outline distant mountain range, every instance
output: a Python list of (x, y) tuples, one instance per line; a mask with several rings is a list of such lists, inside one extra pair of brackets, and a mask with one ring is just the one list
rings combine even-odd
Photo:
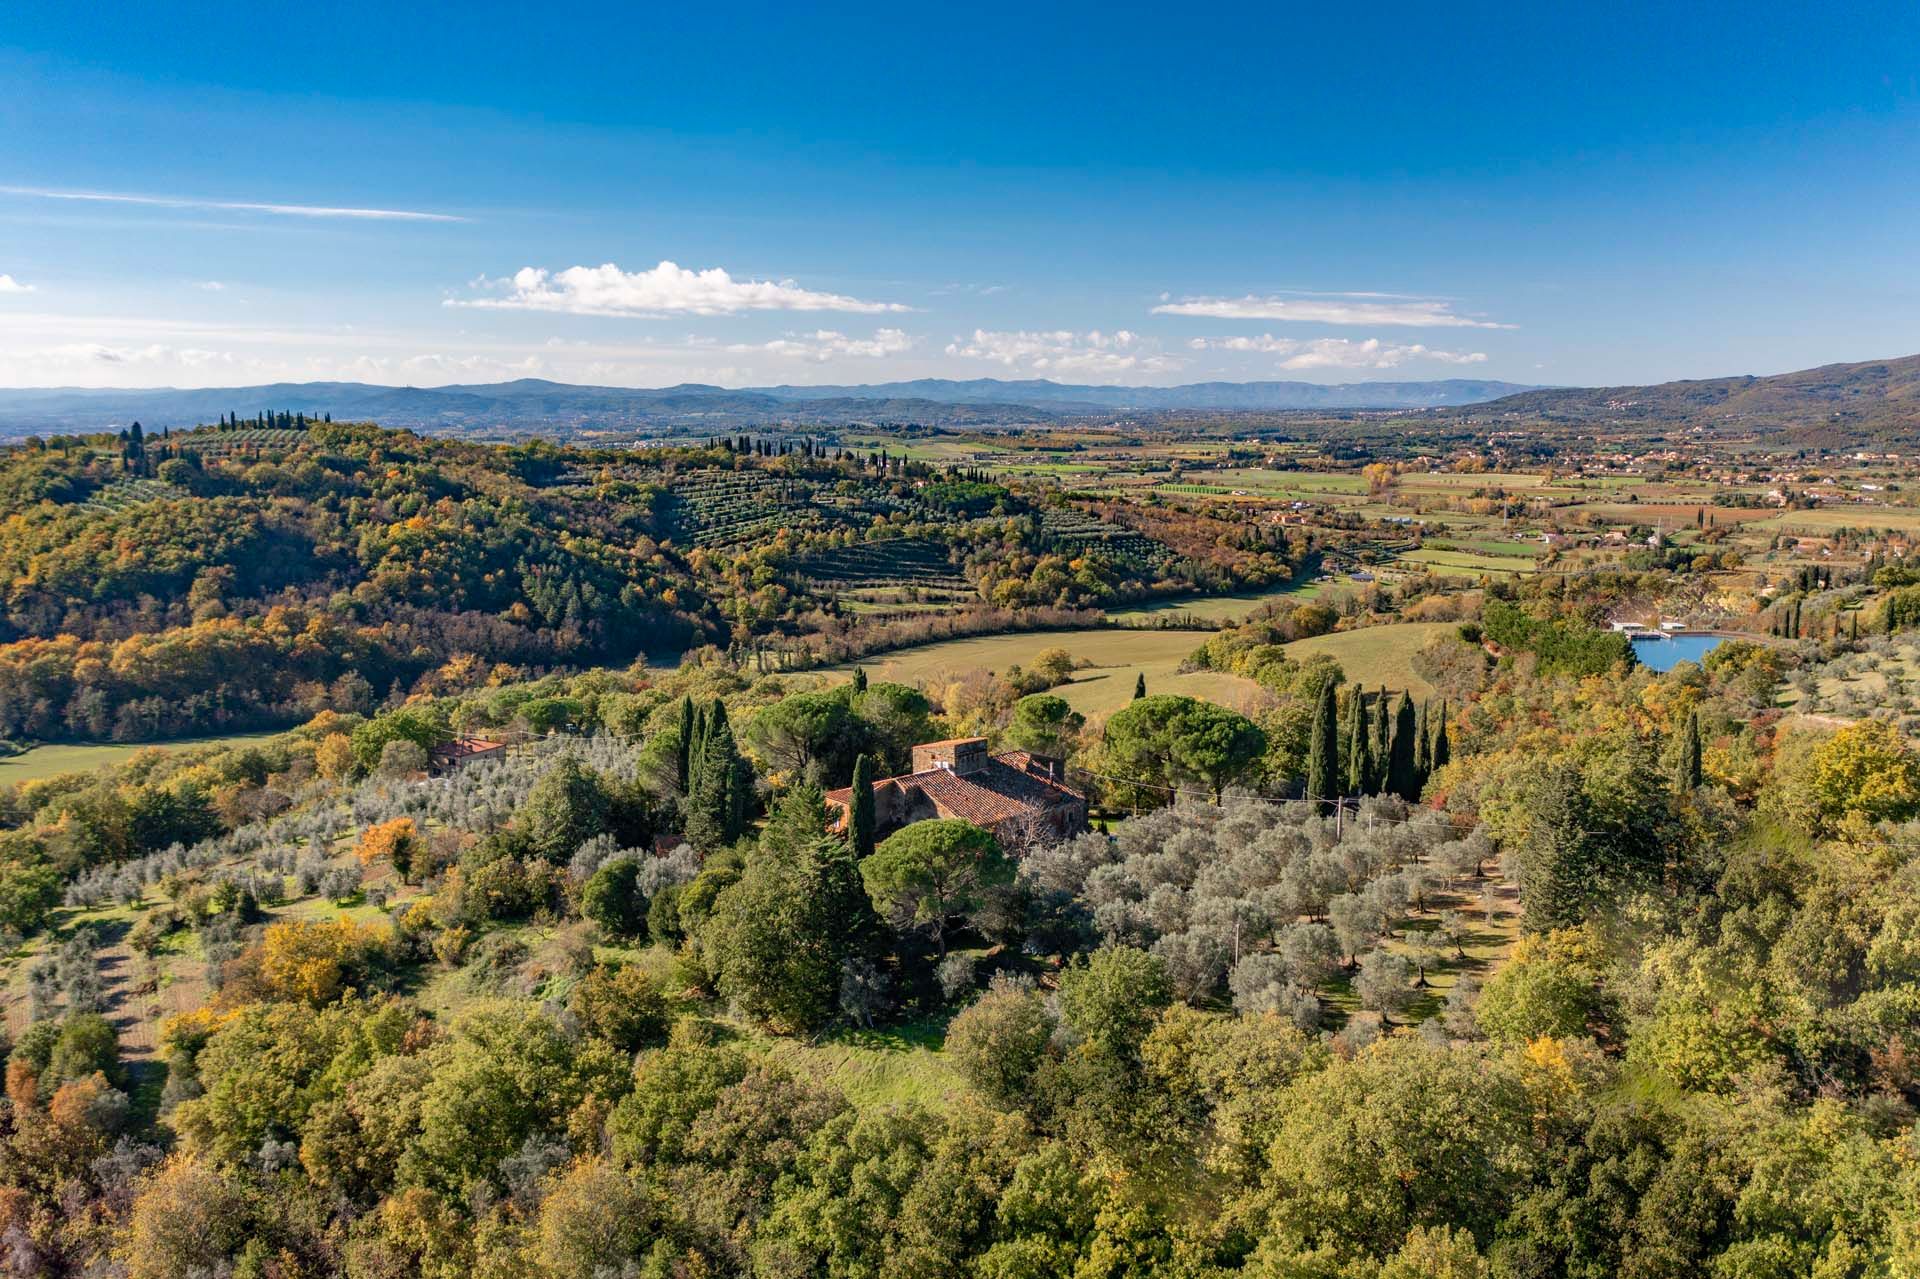
[(1327, 385), (1295, 381), (1211, 382), (1162, 387), (1061, 384), (1046, 380), (921, 380), (860, 386), (779, 386), (762, 389), (765, 394), (791, 401), (886, 398), (952, 404), (989, 404), (1047, 408), (1074, 413), (1095, 410), (1226, 410), (1409, 409), (1478, 403), (1534, 388), (1500, 381), (1457, 379), (1423, 382), (1376, 382)]
[(500, 433), (730, 429), (788, 423), (915, 422), (932, 425), (993, 425), (1136, 412), (1430, 412), (1436, 421), (1695, 426), (1763, 429), (1789, 427), (1851, 437), (1920, 427), (1920, 355), (1830, 366), (1789, 373), (1597, 388), (1542, 388), (1489, 380), (1323, 384), (1287, 381), (1198, 383), (1164, 388), (1064, 384), (1046, 380), (922, 380), (866, 385), (725, 388), (696, 384), (651, 389), (578, 386), (539, 380), (423, 388), (344, 382), (286, 383), (238, 388), (117, 390), (74, 388), (0, 390), (0, 435), (117, 428), (137, 419), (148, 427), (185, 426), (271, 409), (437, 431)]
[(1070, 385), (1041, 380), (926, 380), (872, 385), (775, 387), (732, 389), (696, 384), (653, 389), (577, 386), (533, 378), (506, 383), (419, 388), (344, 382), (286, 383), (235, 388), (110, 390), (78, 388), (0, 390), (0, 429), (14, 435), (34, 431), (119, 428), (137, 419), (149, 427), (195, 425), (232, 412), (244, 417), (268, 409), (428, 429), (620, 428), (726, 426), (794, 421), (835, 422), (911, 420), (945, 424), (997, 423), (1129, 411), (1418, 409), (1483, 402), (1529, 388), (1513, 383), (1465, 379), (1325, 385), (1301, 382), (1203, 383), (1172, 387)]

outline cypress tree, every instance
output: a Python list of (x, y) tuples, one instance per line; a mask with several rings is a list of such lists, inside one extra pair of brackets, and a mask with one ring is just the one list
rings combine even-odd
[(1447, 704), (1443, 700), (1435, 727), (1430, 752), (1430, 763), (1432, 771), (1437, 771), (1445, 767), (1450, 760), (1450, 745), (1447, 727)]
[(1338, 765), (1338, 726), (1334, 683), (1327, 679), (1322, 685), (1312, 728), (1307, 777), (1307, 799), (1319, 808), (1338, 797), (1340, 792)]
[(1356, 686), (1352, 691), (1348, 704), (1345, 736), (1348, 746), (1347, 754), (1346, 791), (1351, 794), (1363, 794), (1367, 788), (1370, 774), (1368, 721), (1363, 690)]
[(1698, 713), (1694, 710), (1689, 712), (1683, 734), (1679, 772), (1681, 785), (1688, 790), (1697, 788), (1703, 783), (1702, 750)]
[(1389, 694), (1383, 684), (1375, 703), (1370, 754), (1369, 793), (1380, 794), (1387, 788), (1390, 757), (1389, 740)]
[(696, 711), (690, 695), (683, 696), (680, 710), (678, 740), (676, 755), (677, 774), (676, 779), (676, 789), (683, 795), (690, 791), (693, 774), (692, 769), (696, 726)]
[(1146, 684), (1143, 671), (1136, 675), (1136, 682), (1133, 694), (1133, 699), (1137, 700), (1146, 697)]
[(868, 687), (868, 677), (863, 667), (856, 667), (852, 682), (853, 692), (857, 695), (866, 692)]
[(1428, 724), (1428, 704), (1424, 700), (1418, 704), (1414, 737), (1414, 770), (1417, 781), (1423, 784), (1430, 771)]
[(1416, 717), (1411, 698), (1403, 692), (1394, 713), (1386, 761), (1386, 790), (1410, 802), (1418, 798), (1420, 783), (1415, 770), (1415, 749)]
[(710, 709), (700, 768), (690, 800), (685, 833), (690, 844), (707, 854), (734, 842), (745, 829), (747, 768), (737, 749), (723, 705), (716, 699)]
[(869, 755), (863, 753), (857, 758), (852, 775), (848, 830), (850, 845), (856, 858), (865, 858), (874, 852), (876, 819), (873, 792), (873, 771)]
[(1531, 933), (1582, 923), (1599, 889), (1595, 851), (1586, 832), (1590, 816), (1577, 767), (1563, 762), (1538, 787), (1530, 803), (1529, 837), (1521, 852), (1521, 897), (1524, 927)]
[(689, 746), (687, 770), (685, 776), (685, 793), (691, 798), (697, 779), (701, 776), (710, 727), (707, 707), (702, 705), (695, 708)]

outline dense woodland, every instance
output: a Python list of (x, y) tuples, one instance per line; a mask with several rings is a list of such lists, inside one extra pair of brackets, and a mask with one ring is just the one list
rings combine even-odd
[(359, 715), (400, 700), (711, 645), (803, 664), (927, 638), (927, 620), (869, 618), (857, 634), (839, 611), (839, 589), (860, 578), (914, 590), (928, 581), (976, 607), (940, 618), (949, 633), (980, 633), (1144, 595), (1285, 581), (1306, 553), (1279, 535), (1197, 511), (1150, 510), (1147, 535), (1078, 510), (1056, 494), (1044, 505), (980, 478), (891, 457), (738, 436), (694, 447), (594, 452), (548, 445), (482, 446), (265, 412), (189, 433), (33, 439), (0, 455), (0, 569), (11, 583), (0, 614), (0, 738), (134, 741), (236, 728), (289, 726), (324, 710)]
[[(1214, 636), (1195, 661), (1244, 673), (1264, 690), (1250, 714), (1151, 690), (1094, 724), (1044, 686), (1073, 673), (1067, 653), (1035, 664), (1034, 681), (936, 689), (756, 671), (712, 653), (675, 671), (605, 671), (428, 695), (368, 713), (330, 710), (261, 745), (145, 752), (123, 768), (20, 785), (5, 797), (0, 911), (29, 968), (0, 1111), (0, 1267), (15, 1275), (864, 1276), (1902, 1276), (1920, 1265), (1920, 755), (1890, 718), (1786, 725), (1774, 697), (1803, 663), (1824, 667), (1910, 636), (1895, 590), (1862, 586), (1870, 636), (1734, 642), (1665, 676), (1639, 667), (1557, 590), (1508, 591), (1420, 654), (1443, 699), (1354, 687), (1332, 660), (1294, 661), (1274, 641), (1306, 620), (1282, 615)], [(961, 821), (923, 821), (876, 839), (869, 814), (830, 830), (821, 790), (898, 767), (913, 742), (963, 730), (1068, 759), (1112, 830), (1002, 841)], [(958, 1087), (863, 1101), (784, 1065), (779, 1051), (932, 1024)], [(152, 1054), (129, 1050), (140, 982), (192, 970), (205, 1001), (159, 1020)], [(515, 751), (421, 781), (432, 745), (471, 730), (521, 741)], [(132, 956), (131, 975), (104, 966), (110, 942)], [(1469, 972), (1464, 956), (1492, 944), (1499, 961)]]

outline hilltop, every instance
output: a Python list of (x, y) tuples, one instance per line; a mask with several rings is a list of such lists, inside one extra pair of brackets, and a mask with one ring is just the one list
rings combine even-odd
[(1741, 376), (1669, 382), (1655, 385), (1528, 390), (1470, 407), (1445, 410), (1444, 416), (1478, 420), (1513, 418), (1552, 423), (1730, 427), (1736, 429), (1802, 428), (1855, 437), (1909, 430), (1920, 424), (1920, 355), (1892, 359), (1835, 364), (1769, 376)]

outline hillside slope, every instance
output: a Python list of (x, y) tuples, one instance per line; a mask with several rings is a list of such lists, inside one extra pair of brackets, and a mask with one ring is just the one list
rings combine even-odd
[(1473, 407), (1444, 410), (1446, 416), (1479, 419), (1515, 417), (1566, 423), (1644, 423), (1683, 426), (1707, 425), (1757, 429), (1787, 427), (1865, 435), (1920, 427), (1920, 355), (1892, 359), (1838, 364), (1774, 375), (1678, 381), (1648, 386), (1548, 389), (1519, 393)]

